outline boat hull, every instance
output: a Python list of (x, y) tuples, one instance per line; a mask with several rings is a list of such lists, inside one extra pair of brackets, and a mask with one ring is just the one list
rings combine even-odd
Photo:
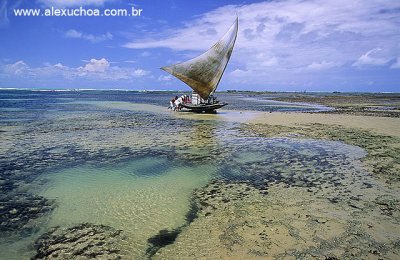
[(227, 105), (227, 103), (217, 103), (215, 104), (201, 104), (197, 105), (189, 104), (182, 104), (183, 107), (192, 111), (192, 112), (203, 113), (211, 113), (218, 109)]

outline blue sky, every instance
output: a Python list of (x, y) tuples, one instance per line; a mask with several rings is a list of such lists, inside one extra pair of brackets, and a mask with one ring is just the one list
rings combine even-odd
[[(186, 85), (163, 71), (160, 67), (189, 59), (205, 51), (227, 31), (238, 13), (239, 19), (239, 34), (231, 60), (221, 81), (219, 89), (287, 91), (400, 91), (400, 0), (337, 0), (333, 1), (311, 0), (249, 1), (206, 0), (200, 1), (178, 0), (0, 0), (0, 88), (67, 88), (157, 90), (189, 90)], [(42, 12), (52, 6), (58, 8), (74, 8), (99, 9), (101, 13), (106, 9), (143, 9), (140, 17), (15, 17), (14, 8), (40, 8)]]

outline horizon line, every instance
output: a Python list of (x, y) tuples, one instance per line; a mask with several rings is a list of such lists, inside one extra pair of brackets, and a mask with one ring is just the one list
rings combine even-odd
[[(121, 89), (103, 88), (99, 89), (91, 88), (8, 88), (0, 87), (0, 90), (14, 90), (37, 91), (41, 91), (46, 92), (44, 91), (55, 92), (62, 92), (85, 91), (108, 91), (141, 92), (191, 92), (191, 90), (167, 90), (147, 89), (143, 89), (139, 90), (135, 89)], [(287, 91), (257, 90), (243, 90), (230, 89), (226, 90), (218, 91), (220, 93), (238, 93), (242, 92), (263, 93), (365, 93), (388, 94), (400, 94), (400, 92), (386, 91), (377, 92), (371, 91), (337, 91), (333, 90), (319, 91), (308, 91), (304, 90), (294, 91)]]

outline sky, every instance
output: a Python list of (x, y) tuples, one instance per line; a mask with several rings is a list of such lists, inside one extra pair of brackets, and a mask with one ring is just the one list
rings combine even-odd
[[(180, 90), (189, 90), (188, 86), (158, 68), (190, 59), (204, 52), (223, 36), (238, 16), (239, 20), (238, 38), (230, 61), (217, 90), (288, 91), (350, 91), (373, 92), (400, 92), (400, 0), (272, 0), (266, 1), (244, 0), (204, 0), (200, 1), (180, 0), (0, 0), (0, 88), (81, 89)], [(107, 10), (142, 10), (139, 16), (50, 16), (22, 17), (15, 14), (16, 9), (38, 9), (42, 13), (51, 8), (61, 10), (98, 10), (102, 15)]]

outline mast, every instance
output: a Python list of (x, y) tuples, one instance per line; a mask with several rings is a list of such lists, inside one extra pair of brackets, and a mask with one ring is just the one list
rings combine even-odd
[(224, 36), (207, 51), (199, 56), (185, 62), (163, 67), (161, 69), (171, 74), (185, 83), (189, 86), (204, 99), (208, 99), (211, 93), (215, 91), (220, 81), (231, 56), (237, 36), (238, 28), (238, 18), (236, 18), (235, 22)]

